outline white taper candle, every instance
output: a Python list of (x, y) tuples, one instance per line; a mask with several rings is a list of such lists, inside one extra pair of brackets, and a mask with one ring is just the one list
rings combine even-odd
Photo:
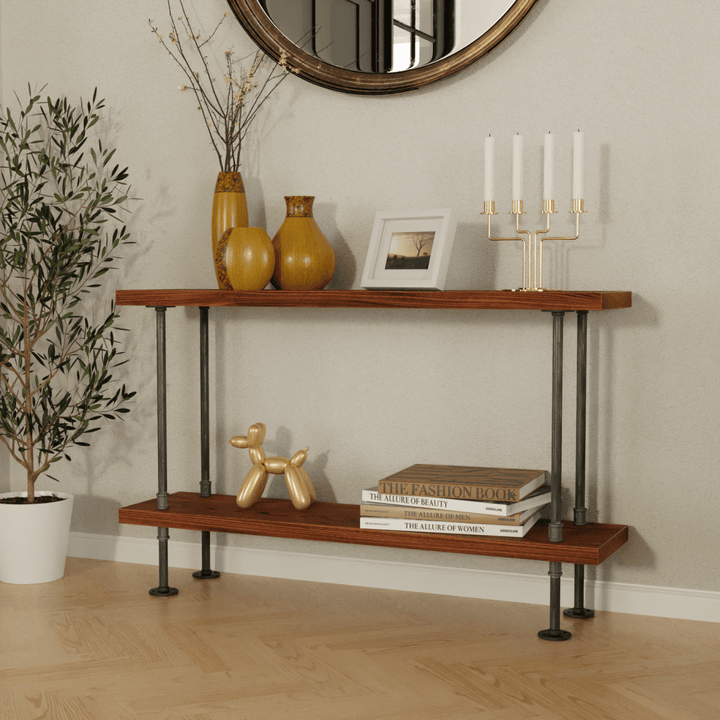
[(521, 201), (523, 190), (523, 136), (517, 133), (513, 138), (513, 162), (512, 185), (512, 197), (513, 201)]
[(584, 168), (584, 132), (576, 131), (573, 136), (573, 199), (583, 199), (584, 195), (584, 186), (583, 182)]
[(485, 202), (494, 202), (494, 157), (495, 139), (491, 136), (485, 137), (485, 149), (484, 184), (484, 198)]
[(544, 141), (544, 163), (543, 186), (543, 200), (553, 200), (553, 159), (554, 137), (549, 131), (545, 136)]

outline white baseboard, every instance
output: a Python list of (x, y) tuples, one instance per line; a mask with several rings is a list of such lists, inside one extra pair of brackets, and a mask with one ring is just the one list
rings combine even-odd
[[(308, 554), (217, 546), (211, 547), (211, 565), (214, 570), (230, 573), (395, 590), (546, 605), (549, 597), (548, 579), (543, 576), (443, 567)], [(720, 592), (690, 590), (598, 581), (586, 581), (585, 596), (587, 606), (596, 610), (680, 619), (720, 622)], [(158, 562), (157, 540), (79, 533), (70, 533), (68, 556), (154, 565)], [(200, 545), (170, 540), (168, 552), (170, 568), (200, 570)], [(561, 584), (561, 603), (563, 607), (572, 607), (575, 601), (572, 575), (563, 577)]]

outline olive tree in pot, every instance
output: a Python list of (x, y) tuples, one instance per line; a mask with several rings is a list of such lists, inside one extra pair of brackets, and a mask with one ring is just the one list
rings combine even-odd
[[(112, 380), (112, 369), (121, 364), (118, 341), (114, 331), (118, 314), (111, 300), (104, 310), (93, 299), (103, 275), (114, 266), (117, 248), (129, 242), (129, 234), (116, 215), (127, 208), (127, 170), (113, 163), (114, 150), (105, 146), (97, 134), (104, 102), (95, 92), (90, 101), (73, 104), (65, 98), (43, 98), (29, 87), (27, 101), (18, 100), (17, 110), (1, 109), (0, 113), (0, 438), (13, 458), (26, 470), (27, 492), (0, 494), (0, 581), (15, 583), (47, 582), (63, 577), (73, 499), (70, 494), (35, 490), (36, 481), (47, 474), (53, 464), (67, 458), (72, 446), (87, 446), (87, 436), (128, 410), (127, 401), (135, 394)], [(49, 531), (60, 532), (58, 537), (47, 535)]]

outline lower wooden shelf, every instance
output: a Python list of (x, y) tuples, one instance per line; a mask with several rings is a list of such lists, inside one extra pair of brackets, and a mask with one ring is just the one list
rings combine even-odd
[(359, 527), (359, 505), (317, 502), (305, 511), (297, 511), (288, 500), (262, 499), (249, 509), (242, 510), (237, 507), (234, 496), (220, 494), (204, 499), (196, 493), (178, 492), (170, 495), (168, 510), (158, 510), (154, 499), (119, 509), (119, 522), (123, 524), (264, 536), (432, 551), (537, 560), (597, 566), (628, 541), (628, 526), (622, 525), (591, 523), (578, 527), (567, 521), (563, 523), (563, 542), (548, 542), (547, 521), (541, 521), (523, 538), (484, 537), (363, 529)]

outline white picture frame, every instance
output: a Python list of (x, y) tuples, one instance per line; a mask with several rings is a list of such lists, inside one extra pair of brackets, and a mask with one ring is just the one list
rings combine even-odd
[(445, 282), (457, 224), (456, 210), (450, 208), (432, 209), (433, 210), (377, 211), (375, 218), (361, 283), (362, 287), (368, 289), (416, 289), (443, 290)]

